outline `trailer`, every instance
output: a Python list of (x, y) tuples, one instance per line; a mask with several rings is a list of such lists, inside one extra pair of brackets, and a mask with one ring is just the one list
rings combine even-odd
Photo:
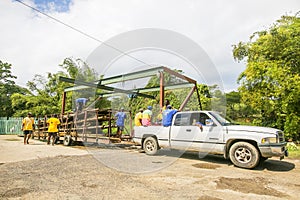
[[(129, 127), (126, 131), (121, 137), (117, 135), (114, 130), (117, 128), (114, 115), (115, 111), (110, 109), (103, 110), (95, 109), (86, 109), (79, 113), (75, 112), (65, 113), (60, 115), (59, 119), (61, 123), (59, 126), (59, 131), (57, 135), (57, 142), (61, 142), (67, 146), (71, 145), (73, 142), (98, 143), (103, 143), (107, 144), (112, 143), (119, 143), (122, 141), (130, 140), (133, 137), (130, 135), (132, 127)], [(36, 125), (36, 129), (33, 135), (34, 138), (46, 140), (48, 136), (48, 129), (47, 120), (52, 116), (47, 115), (39, 119)], [(128, 124), (132, 124), (131, 118), (131, 114), (129, 111), (125, 111), (129, 117)]]

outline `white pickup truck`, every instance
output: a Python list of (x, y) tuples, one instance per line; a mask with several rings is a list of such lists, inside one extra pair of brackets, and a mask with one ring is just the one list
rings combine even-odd
[[(229, 158), (234, 165), (238, 167), (251, 169), (256, 167), (260, 161), (274, 156), (282, 159), (289, 154), (286, 149), (286, 144), (283, 132), (277, 129), (271, 128), (252, 126), (233, 125), (216, 112), (212, 111), (191, 111), (187, 112), (178, 112), (173, 117), (171, 126), (167, 127), (159, 126), (138, 126), (134, 127), (134, 133), (133, 140), (136, 144), (141, 145), (146, 154), (153, 155), (161, 148), (195, 150), (202, 153), (217, 154), (221, 154), (227, 159)], [(195, 122), (199, 122), (204, 125), (202, 127), (195, 125)]]

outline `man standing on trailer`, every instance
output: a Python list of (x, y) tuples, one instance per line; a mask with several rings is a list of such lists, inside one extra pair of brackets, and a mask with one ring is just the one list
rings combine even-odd
[(142, 124), (144, 126), (149, 126), (151, 125), (152, 117), (152, 106), (148, 106), (146, 110), (143, 111)]
[(177, 110), (176, 109), (172, 109), (172, 106), (171, 105), (167, 105), (167, 109), (163, 111), (163, 116), (162, 123), (164, 127), (166, 127), (171, 126), (173, 117), (177, 112)]
[(22, 122), (22, 128), (24, 135), (24, 145), (27, 144), (29, 144), (29, 140), (35, 128), (34, 124), (34, 120), (31, 116), (33, 115), (29, 112), (27, 115), (28, 116), (24, 118)]
[(135, 116), (134, 120), (135, 122), (135, 126), (142, 126), (142, 119), (143, 113), (143, 109), (139, 109), (139, 111)]
[(52, 136), (52, 145), (54, 145), (57, 135), (58, 131), (58, 125), (60, 124), (60, 120), (58, 119), (56, 114), (55, 113), (52, 117), (47, 120), (48, 128), (48, 138), (47, 142), (48, 146), (50, 143), (50, 139)]
[(76, 104), (76, 111), (78, 112), (82, 112), (82, 111), (88, 100), (87, 98), (79, 98), (75, 100)]

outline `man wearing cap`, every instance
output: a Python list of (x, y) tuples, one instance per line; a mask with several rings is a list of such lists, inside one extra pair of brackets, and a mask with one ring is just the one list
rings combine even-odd
[(143, 110), (142, 123), (143, 126), (147, 126), (151, 125), (152, 111), (152, 106), (148, 106), (146, 110), (144, 112)]
[(172, 109), (172, 106), (170, 105), (168, 105), (166, 110), (163, 111), (163, 116), (162, 123), (164, 127), (167, 127), (171, 125), (174, 114), (178, 111), (176, 109)]
[(27, 144), (29, 144), (29, 140), (31, 136), (31, 135), (33, 132), (35, 127), (34, 126), (34, 120), (31, 116), (33, 115), (29, 112), (26, 117), (22, 120), (22, 130), (24, 134), (24, 145)]

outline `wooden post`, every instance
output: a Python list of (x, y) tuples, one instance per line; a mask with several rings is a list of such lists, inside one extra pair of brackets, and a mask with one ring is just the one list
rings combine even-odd
[(82, 140), (83, 142), (87, 142), (87, 135), (86, 131), (87, 127), (86, 128), (87, 122), (88, 111), (86, 109), (84, 112), (84, 120), (83, 125), (82, 136)]

